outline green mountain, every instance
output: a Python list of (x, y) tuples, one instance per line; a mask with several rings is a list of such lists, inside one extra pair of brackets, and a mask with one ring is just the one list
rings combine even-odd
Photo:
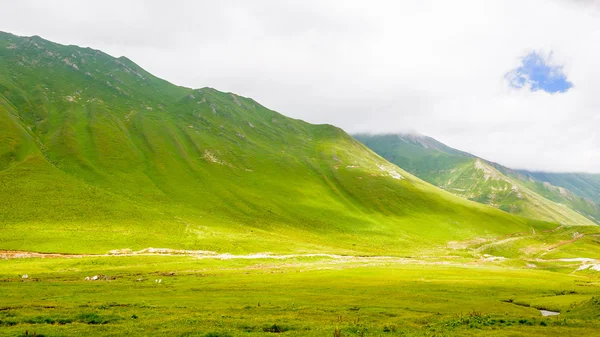
[(547, 181), (536, 179), (537, 175), (515, 171), (495, 163), (490, 162), (467, 153), (453, 149), (429, 137), (418, 135), (402, 134), (374, 135), (360, 134), (355, 137), (381, 156), (421, 178), (454, 194), (480, 203), (487, 204), (505, 211), (523, 216), (561, 223), (567, 225), (600, 223), (600, 204)]
[(600, 203), (600, 174), (578, 173), (558, 173), (538, 172), (534, 172), (523, 170), (518, 170), (515, 174), (520, 174), (537, 181), (566, 189), (577, 195), (591, 200), (597, 203)]
[(179, 87), (152, 75), (125, 57), (115, 58), (97, 50), (56, 44), (37, 37), (20, 37), (0, 32), (0, 205), (0, 249), (48, 252), (106, 252), (110, 250), (161, 247), (229, 252), (347, 252), (371, 254), (406, 254), (444, 249), (449, 241), (489, 238), (516, 232), (551, 229), (555, 224), (519, 217), (454, 196), (419, 179), (383, 159), (340, 129), (330, 125), (314, 125), (286, 117), (261, 105), (252, 99), (208, 88), (194, 89)]

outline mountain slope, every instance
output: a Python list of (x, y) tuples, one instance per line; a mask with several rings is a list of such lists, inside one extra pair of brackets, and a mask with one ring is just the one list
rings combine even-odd
[(534, 172), (523, 170), (519, 170), (514, 174), (519, 173), (527, 177), (543, 183), (547, 183), (557, 187), (561, 187), (568, 190), (577, 195), (591, 200), (597, 203), (600, 203), (600, 174), (576, 173), (558, 173), (538, 172)]
[(148, 246), (235, 252), (359, 252), (373, 254), (403, 254), (444, 249), (448, 241), (502, 235), (522, 231), (550, 229), (557, 225), (513, 216), (486, 206), (470, 202), (433, 187), (381, 158), (338, 128), (328, 125), (313, 125), (286, 117), (262, 106), (254, 100), (208, 88), (194, 89), (179, 87), (153, 76), (125, 58), (114, 58), (97, 50), (55, 44), (37, 37), (24, 38), (0, 32), (0, 147), (0, 249), (28, 250), (52, 252), (104, 252), (114, 249), (142, 249)]
[(396, 134), (384, 135), (374, 135), (360, 134), (354, 136), (383, 157), (423, 179), (454, 194), (522, 216), (547, 220), (569, 225), (589, 225), (600, 218), (600, 206), (592, 201), (576, 195), (568, 190), (535, 180), (500, 165), (483, 160), (470, 154), (453, 149), (429, 137), (417, 135)]

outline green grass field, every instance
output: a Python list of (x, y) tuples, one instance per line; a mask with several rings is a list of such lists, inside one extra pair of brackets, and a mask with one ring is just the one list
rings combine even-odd
[[(486, 264), (476, 264), (465, 260), (453, 261), (436, 259), (419, 261), (311, 258), (244, 260), (216, 260), (171, 256), (145, 256), (141, 257), (99, 257), (64, 259), (25, 259), (0, 261), (0, 336), (22, 335), (27, 331), (38, 336), (122, 335), (217, 336), (262, 336), (280, 333), (284, 336), (333, 336), (337, 328), (342, 336), (416, 336), (478, 335), (545, 336), (552, 335), (592, 336), (600, 333), (600, 279), (592, 274), (573, 275), (545, 270), (533, 270)], [(543, 317), (536, 308), (560, 311), (560, 316)], [(102, 275), (107, 279), (84, 281), (85, 276)], [(27, 272), (29, 279), (19, 278)]]

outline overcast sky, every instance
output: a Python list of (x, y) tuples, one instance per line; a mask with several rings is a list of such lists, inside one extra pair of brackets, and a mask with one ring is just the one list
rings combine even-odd
[(39, 35), (52, 41), (100, 49), (114, 56), (125, 55), (152, 73), (176, 84), (196, 88), (208, 86), (250, 97), (283, 114), (315, 123), (331, 123), (351, 132), (385, 132), (414, 131), (431, 136), (449, 145), (510, 167), (536, 170), (600, 172), (600, 2), (555, 0), (481, 1), (325, 1), (227, 1), (106, 1), (0, 0), (0, 30), (20, 35)]

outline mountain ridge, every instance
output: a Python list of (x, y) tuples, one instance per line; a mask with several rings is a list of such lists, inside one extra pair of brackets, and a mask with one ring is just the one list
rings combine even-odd
[[(355, 138), (363, 142), (385, 158), (433, 184), (465, 198), (490, 205), (512, 213), (564, 223), (583, 223), (591, 221), (599, 224), (600, 214), (600, 205), (580, 195), (575, 194), (562, 187), (557, 187), (547, 182), (534, 180), (530, 175), (524, 175), (523, 171), (513, 170), (504, 166), (452, 148), (430, 137), (419, 135), (398, 133), (377, 135), (355, 134)], [(425, 146), (414, 138), (424, 139), (429, 146)], [(567, 205), (576, 213), (571, 213), (561, 205)], [(579, 215), (584, 215), (587, 219), (582, 219)]]

